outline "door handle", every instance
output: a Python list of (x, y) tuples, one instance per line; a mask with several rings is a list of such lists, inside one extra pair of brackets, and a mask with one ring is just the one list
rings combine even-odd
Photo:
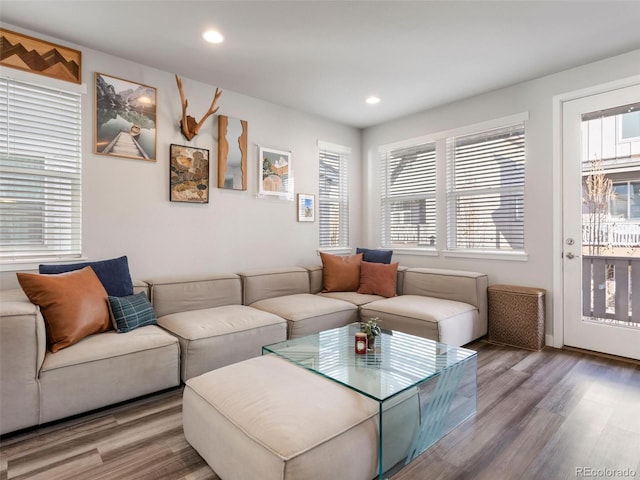
[(577, 256), (570, 252), (566, 254), (566, 257), (571, 260), (572, 259), (573, 259)]

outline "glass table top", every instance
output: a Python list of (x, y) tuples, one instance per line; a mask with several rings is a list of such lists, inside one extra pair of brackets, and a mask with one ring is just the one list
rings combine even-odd
[(264, 354), (274, 354), (333, 380), (375, 400), (382, 402), (404, 391), (440, 374), (466, 360), (476, 356), (476, 352), (460, 347), (455, 347), (396, 331), (384, 331), (376, 340), (376, 349), (363, 354), (355, 353), (355, 333), (360, 330), (357, 323), (262, 347)]

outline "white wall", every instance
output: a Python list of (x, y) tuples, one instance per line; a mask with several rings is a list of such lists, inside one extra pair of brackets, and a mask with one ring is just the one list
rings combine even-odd
[[(133, 278), (141, 279), (170, 274), (194, 274), (208, 272), (233, 272), (255, 267), (305, 265), (321, 263), (316, 251), (318, 247), (318, 221), (298, 223), (295, 202), (269, 198), (257, 198), (258, 186), (257, 145), (291, 151), (296, 193), (318, 194), (318, 139), (352, 148), (350, 195), (352, 241), (359, 244), (360, 178), (360, 130), (223, 89), (218, 113), (248, 121), (249, 156), (248, 161), (248, 192), (217, 189), (217, 118), (209, 118), (193, 142), (187, 142), (179, 131), (181, 105), (174, 74), (181, 75), (191, 115), (199, 119), (210, 105), (215, 89), (215, 77), (211, 85), (195, 82), (176, 72), (165, 72), (4, 24), (6, 28), (82, 50), (83, 78), (87, 91), (83, 98), (83, 252), (90, 261), (127, 255)], [(94, 128), (94, 71), (157, 87), (157, 163), (93, 154)], [(208, 205), (169, 202), (169, 146), (173, 143), (210, 149), (211, 191)], [(0, 278), (0, 288), (17, 287), (14, 272), (3, 272)], [(3, 74), (18, 75), (19, 71), (3, 68)], [(43, 77), (27, 74), (35, 84)]]
[(394, 259), (407, 266), (424, 266), (471, 270), (488, 273), (490, 285), (500, 283), (539, 287), (547, 290), (546, 324), (548, 333), (552, 334), (553, 270), (553, 221), (554, 209), (561, 208), (558, 196), (559, 192), (554, 191), (554, 157), (553, 96), (640, 74), (640, 49), (630, 53), (481, 95), (363, 130), (362, 148), (364, 157), (363, 173), (367, 183), (363, 190), (363, 242), (371, 247), (380, 246), (379, 168), (378, 153), (379, 146), (483, 122), (524, 112), (529, 112), (529, 120), (526, 124), (525, 246), (528, 262), (444, 257), (441, 253), (438, 257), (394, 254)]

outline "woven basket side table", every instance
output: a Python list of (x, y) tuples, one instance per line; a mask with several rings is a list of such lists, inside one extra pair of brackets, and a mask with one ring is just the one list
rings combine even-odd
[(490, 342), (514, 346), (531, 350), (540, 350), (544, 347), (545, 329), (545, 289), (508, 285), (493, 285), (488, 287), (488, 315), (489, 319), (488, 338)]

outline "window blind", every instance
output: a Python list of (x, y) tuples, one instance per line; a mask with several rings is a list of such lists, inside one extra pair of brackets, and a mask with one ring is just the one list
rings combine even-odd
[(318, 204), (319, 212), (319, 246), (327, 248), (332, 247), (349, 247), (349, 215), (348, 192), (348, 164), (351, 150), (342, 146), (319, 142), (319, 200)]
[(434, 141), (404, 148), (382, 152), (380, 165), (381, 183), (381, 227), (382, 247), (435, 247), (436, 233), (436, 147)]
[(80, 94), (58, 90), (0, 77), (0, 262), (5, 263), (18, 260), (63, 258), (78, 257), (81, 252), (81, 98)]
[(524, 192), (525, 170), (525, 134), (524, 123), (511, 126), (447, 139), (447, 193), (448, 229), (448, 249), (503, 250), (524, 251)]

